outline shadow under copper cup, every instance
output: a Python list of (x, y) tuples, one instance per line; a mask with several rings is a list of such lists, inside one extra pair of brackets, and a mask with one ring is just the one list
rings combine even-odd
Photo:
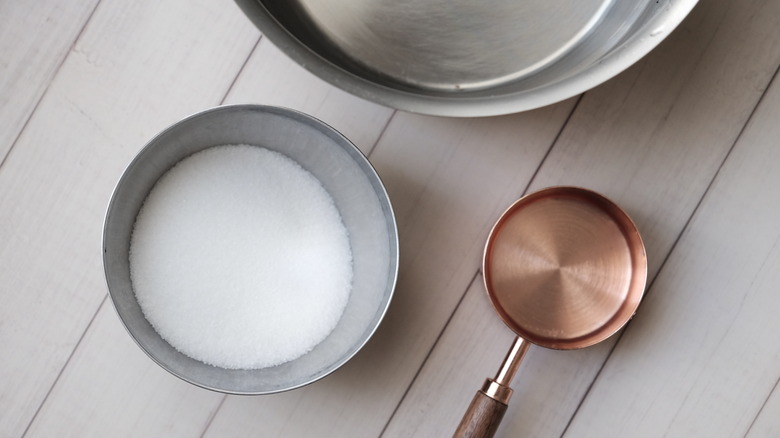
[(601, 342), (616, 332), (628, 322), (635, 312), (643, 296), (647, 274), (647, 262), (645, 248), (635, 224), (616, 204), (596, 192), (576, 187), (551, 187), (525, 196), (512, 205), (499, 219), (491, 232), (486, 245), (483, 264), (483, 274), (487, 293), (498, 315), (518, 335), (496, 377), (488, 380), (474, 398), (455, 435), (461, 437), (490, 437), (495, 432), (511, 396), (510, 383), (531, 343), (548, 348), (565, 350), (582, 348)]

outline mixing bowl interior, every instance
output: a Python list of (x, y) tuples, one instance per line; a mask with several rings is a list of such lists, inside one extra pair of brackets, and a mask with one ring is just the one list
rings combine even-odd
[(408, 111), (451, 116), (480, 116), (510, 113), (546, 105), (574, 96), (610, 78), (637, 61), (668, 35), (696, 4), (696, 0), (588, 0), (577, 2), (538, 0), (519, 2), (508, 0), (484, 3), (461, 0), (394, 1), (390, 0), (296, 0), (288, 2), (261, 0), (235, 0), (263, 33), (292, 58), (311, 71), (331, 83), (366, 99)]

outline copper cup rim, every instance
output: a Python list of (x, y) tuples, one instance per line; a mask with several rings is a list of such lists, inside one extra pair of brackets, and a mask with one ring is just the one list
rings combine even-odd
[[(504, 211), (492, 228), (486, 243), (484, 251), (482, 270), (485, 289), (492, 305), (505, 324), (519, 336), (532, 343), (547, 348), (562, 350), (578, 349), (593, 345), (607, 339), (621, 329), (633, 316), (643, 297), (647, 276), (647, 258), (644, 244), (635, 224), (624, 210), (608, 198), (592, 190), (574, 186), (553, 186), (527, 194), (516, 201)], [(618, 227), (624, 237), (631, 256), (631, 280), (619, 309), (610, 319), (596, 329), (586, 334), (574, 337), (565, 337), (541, 336), (526, 328), (512, 318), (494, 291), (490, 266), (492, 249), (499, 233), (508, 219), (521, 208), (550, 197), (575, 198), (597, 207), (606, 213)]]

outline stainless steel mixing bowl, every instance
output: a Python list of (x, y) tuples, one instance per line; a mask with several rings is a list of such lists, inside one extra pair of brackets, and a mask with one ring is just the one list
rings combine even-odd
[(364, 98), (407, 111), (450, 116), (482, 116), (504, 114), (540, 107), (574, 96), (607, 80), (633, 64), (657, 45), (674, 29), (696, 4), (697, 0), (500, 0), (488, 2), (467, 0), (235, 0), (244, 12), (268, 38), (293, 59), (326, 81)]
[[(241, 394), (264, 394), (292, 389), (315, 381), (331, 373), (351, 358), (370, 338), (384, 316), (395, 287), (399, 256), (396, 224), (390, 202), (378, 176), (368, 161), (351, 142), (327, 125), (307, 115), (287, 109), (254, 105), (240, 105), (214, 108), (187, 118), (171, 126), (148, 143), (128, 166), (115, 188), (105, 219), (103, 239), (103, 261), (109, 292), (117, 312), (128, 331), (138, 344), (154, 361), (173, 374), (196, 385), (221, 392)], [(283, 153), (317, 177), (332, 197), (348, 231), (353, 258), (353, 286), (344, 314), (332, 333), (311, 351), (295, 360), (274, 367), (251, 370), (230, 370), (210, 366), (181, 354), (159, 336), (145, 318), (136, 300), (130, 277), (128, 258), (131, 232), (139, 209), (155, 182), (178, 161), (202, 149), (223, 144), (253, 144)]]

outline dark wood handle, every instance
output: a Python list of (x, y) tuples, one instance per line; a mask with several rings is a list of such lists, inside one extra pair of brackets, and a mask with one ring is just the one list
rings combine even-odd
[(506, 404), (497, 401), (491, 398), (482, 392), (478, 391), (472, 401), (453, 437), (456, 438), (489, 438), (493, 436), (497, 430), (507, 408)]

